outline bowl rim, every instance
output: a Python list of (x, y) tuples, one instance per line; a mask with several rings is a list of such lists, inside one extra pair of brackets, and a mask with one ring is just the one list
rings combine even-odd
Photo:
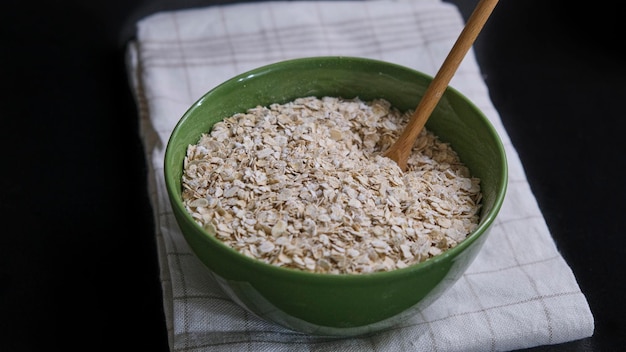
[(210, 241), (219, 247), (259, 270), (276, 274), (289, 275), (294, 279), (300, 279), (312, 282), (319, 282), (340, 281), (347, 283), (373, 279), (390, 280), (411, 275), (414, 271), (422, 271), (435, 266), (441, 261), (446, 261), (459, 255), (474, 242), (485, 235), (499, 213), (505, 198), (508, 186), (508, 161), (502, 140), (492, 123), (474, 102), (454, 87), (448, 86), (445, 94), (453, 94), (458, 96), (473, 110), (477, 113), (488, 132), (494, 139), (497, 152), (502, 162), (499, 172), (500, 176), (498, 181), (501, 186), (497, 190), (493, 205), (488, 213), (481, 216), (478, 226), (454, 247), (447, 249), (441, 253), (418, 263), (411, 264), (404, 268), (364, 273), (342, 273), (338, 274), (314, 272), (300, 269), (277, 266), (245, 255), (217, 238), (196, 222), (185, 208), (180, 195), (180, 182), (173, 178), (174, 172), (169, 170), (167, 161), (173, 158), (170, 146), (185, 122), (202, 103), (222, 87), (237, 81), (241, 82), (266, 72), (274, 70), (280, 66), (304, 64), (315, 65), (319, 62), (327, 60), (335, 60), (365, 64), (375, 64), (389, 66), (408, 71), (412, 74), (432, 80), (432, 76), (412, 68), (394, 63), (381, 60), (362, 57), (344, 56), (312, 56), (278, 61), (257, 67), (236, 75), (215, 86), (206, 92), (189, 107), (177, 122), (171, 132), (165, 148), (163, 170), (167, 195), (170, 201), (171, 206), (176, 208), (185, 218), (192, 225)]

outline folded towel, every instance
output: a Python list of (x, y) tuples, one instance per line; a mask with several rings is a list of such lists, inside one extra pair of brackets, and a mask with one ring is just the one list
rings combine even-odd
[(369, 0), (365, 1), (306, 1), (242, 3), (156, 13), (137, 21), (137, 37), (128, 46), (128, 70), (139, 111), (140, 131), (149, 168), (149, 190), (154, 213), (166, 320), (171, 350), (176, 351), (458, 351), (503, 351), (565, 342), (592, 336), (595, 320), (570, 268), (557, 249), (527, 181), (524, 169), (493, 105), (472, 50), (467, 54), (450, 84), (474, 102), (489, 118), (503, 139), (509, 163), (509, 185), (505, 203), (481, 252), (461, 279), (435, 303), (412, 318), (393, 329), (359, 337), (334, 339), (296, 333), (253, 316), (227, 298), (186, 244), (171, 212), (165, 189), (162, 170), (165, 146), (173, 127), (186, 110), (206, 92), (224, 80), (250, 69), (274, 62), (292, 58), (325, 55), (359, 56), (392, 62), (434, 75), (465, 24), (457, 6), (438, 0)]

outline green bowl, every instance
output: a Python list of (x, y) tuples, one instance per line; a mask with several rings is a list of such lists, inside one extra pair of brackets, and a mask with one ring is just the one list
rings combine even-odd
[(414, 109), (433, 77), (392, 63), (353, 57), (312, 57), (279, 62), (258, 68), (231, 78), (208, 92), (189, 108), (176, 125), (169, 139), (165, 154), (164, 173), (167, 191), (176, 220), (189, 246), (232, 300), (256, 315), (295, 331), (318, 335), (337, 336), (353, 336), (392, 327), (431, 304), (456, 282), (479, 252), (500, 209), (505, 196), (508, 175), (505, 152), (499, 136), (482, 112), (469, 100), (453, 88), (448, 88), (425, 126), (445, 141), (450, 143), (473, 174), (481, 179), (483, 202), (479, 226), (457, 246), (421, 263), (393, 271), (362, 274), (324, 274), (277, 267), (243, 255), (220, 241), (194, 221), (183, 205), (181, 195), (182, 166), (188, 145), (196, 143), (203, 132), (209, 131), (214, 123), (234, 114), (259, 105), (288, 102), (303, 96), (329, 96), (367, 100), (383, 97), (400, 110)]

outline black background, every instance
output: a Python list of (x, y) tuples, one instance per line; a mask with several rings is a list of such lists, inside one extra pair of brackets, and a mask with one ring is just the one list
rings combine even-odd
[[(78, 1), (5, 0), (0, 7), (0, 153), (0, 342), (0, 351), (41, 351), (55, 348), (84, 351), (132, 349), (144, 351), (168, 351), (151, 210), (147, 194), (145, 161), (137, 123), (137, 111), (130, 93), (124, 61), (125, 43), (133, 37), (135, 21), (157, 11), (219, 3), (215, 1)], [(522, 160), (532, 188), (559, 249), (574, 272), (595, 316), (596, 329), (593, 337), (560, 345), (537, 347), (532, 351), (617, 351), (626, 345), (623, 266), (626, 249), (624, 237), (626, 188), (624, 178), (626, 80), (624, 27), (618, 23), (626, 17), (616, 2), (597, 2), (598, 7), (561, 0), (502, 0), (475, 43), (475, 52), (493, 101)], [(477, 1), (454, 1), (467, 19)]]

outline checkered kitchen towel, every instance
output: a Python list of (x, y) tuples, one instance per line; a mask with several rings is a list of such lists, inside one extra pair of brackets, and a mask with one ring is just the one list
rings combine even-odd
[(139, 109), (141, 134), (149, 167), (149, 190), (155, 217), (165, 311), (171, 351), (502, 351), (570, 341), (592, 336), (594, 329), (593, 316), (570, 268), (558, 251), (530, 188), (518, 156), (491, 102), (472, 50), (468, 53), (450, 84), (472, 100), (490, 119), (502, 138), (508, 155), (510, 178), (506, 200), (483, 249), (465, 275), (437, 302), (397, 328), (363, 337), (330, 339), (294, 333), (251, 315), (228, 299), (193, 255), (183, 238), (171, 212), (165, 190), (162, 167), (165, 147), (171, 131), (186, 109), (207, 91), (230, 77), (259, 66), (291, 58), (324, 55), (358, 56), (394, 62), (434, 75), (462, 29), (464, 20), (455, 6), (438, 0), (366, 0), (362, 1), (307, 1), (242, 3), (156, 13), (137, 22), (137, 35), (128, 48), (128, 69)]

